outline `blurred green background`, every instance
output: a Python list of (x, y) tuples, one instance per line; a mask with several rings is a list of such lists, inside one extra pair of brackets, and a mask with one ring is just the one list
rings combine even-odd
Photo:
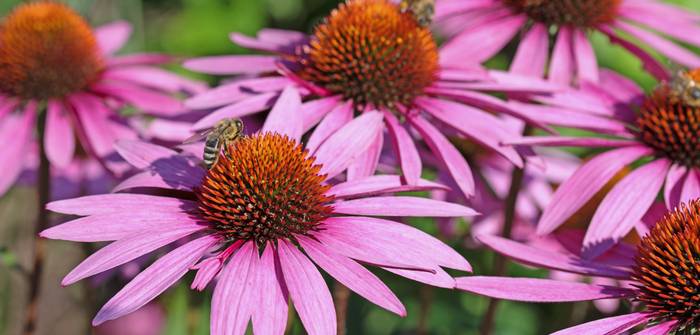
[[(245, 52), (228, 41), (228, 32), (237, 31), (252, 35), (263, 26), (308, 31), (340, 1), (334, 0), (75, 0), (66, 1), (96, 24), (106, 23), (120, 18), (131, 22), (136, 29), (126, 51), (161, 51), (184, 57), (221, 54)], [(408, 317), (402, 319), (375, 306), (354, 295), (350, 298), (348, 326), (348, 334), (476, 334), (488, 300), (467, 294), (426, 287), (383, 273), (381, 275), (408, 308)], [(496, 334), (517, 335), (543, 334), (576, 322), (599, 317), (598, 311), (588, 304), (565, 304), (537, 305), (504, 302), (499, 306), (497, 321)], [(208, 334), (208, 325), (210, 292), (200, 293), (187, 289), (192, 277), (187, 277), (181, 285), (170, 290), (158, 301), (166, 314), (163, 335)], [(637, 61), (621, 48), (609, 45), (604, 37), (596, 35), (594, 41), (602, 66), (613, 68), (634, 79), (647, 88), (654, 87), (654, 81), (640, 69)], [(0, 250), (0, 333), (10, 334), (12, 321), (17, 315), (11, 301), (13, 287), (7, 279), (13, 256)], [(80, 318), (66, 312), (63, 318), (75, 318), (87, 330), (86, 320), (123, 282), (110, 280), (85, 299), (92, 302)], [(464, 254), (474, 267), (477, 274), (489, 273), (493, 255), (489, 252), (466, 250), (461, 241), (446, 241)], [(22, 220), (8, 220), (6, 214), (18, 207), (17, 198), (31, 198), (31, 192), (14, 191), (0, 201), (0, 215), (4, 224), (30, 222), (29, 217)], [(510, 275), (544, 277), (547, 273), (510, 264)], [(490, 62), (488, 66), (503, 68), (514, 51), (512, 46)], [(700, 11), (700, 0), (673, 0), (667, 1)], [(432, 233), (437, 233), (434, 222), (420, 221), (415, 225)], [(0, 14), (4, 14), (19, 2), (5, 0), (0, 3)], [(290, 334), (305, 334), (297, 318), (293, 318)], [(50, 288), (59, 289), (56, 281)], [(214, 82), (215, 78), (201, 78)]]

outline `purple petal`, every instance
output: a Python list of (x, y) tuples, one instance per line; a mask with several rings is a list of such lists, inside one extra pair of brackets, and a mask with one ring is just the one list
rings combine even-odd
[(142, 65), (159, 65), (171, 62), (174, 60), (174, 57), (169, 55), (158, 53), (137, 53), (126, 55), (112, 56), (106, 59), (107, 67), (111, 68), (123, 66)]
[(498, 252), (516, 260), (521, 263), (534, 266), (592, 276), (612, 277), (615, 278), (626, 279), (630, 276), (629, 272), (609, 267), (598, 263), (585, 260), (562, 253), (555, 253), (550, 250), (542, 249), (510, 240), (495, 236), (481, 235), (477, 239), (490, 248)]
[(149, 195), (133, 194), (102, 194), (52, 202), (47, 205), (47, 209), (56, 212), (66, 214), (83, 216), (99, 214), (106, 214), (127, 213), (135, 211), (150, 212), (186, 211), (196, 207), (196, 203), (192, 201), (182, 199)]
[(175, 151), (162, 146), (145, 142), (139, 140), (133, 141), (122, 140), (116, 143), (115, 147), (117, 151), (125, 160), (138, 169), (144, 169), (155, 163), (157, 161), (170, 158), (177, 155)]
[(418, 282), (437, 287), (449, 289), (455, 289), (455, 281), (449, 274), (439, 267), (435, 268), (433, 272), (418, 271), (407, 269), (385, 267), (381, 268), (395, 274)]
[(262, 128), (261, 132), (274, 132), (288, 136), (298, 142), (302, 135), (302, 121), (300, 117), (301, 101), (301, 97), (298, 90), (293, 86), (287, 86), (282, 92), (269, 114)]
[(573, 79), (575, 62), (573, 51), (573, 28), (566, 26), (564, 26), (559, 29), (553, 51), (550, 65), (549, 78), (553, 82), (568, 86)]
[(367, 150), (376, 138), (378, 132), (382, 131), (382, 115), (378, 112), (365, 112), (360, 116), (351, 121), (337, 131), (326, 140), (318, 149), (315, 153), (316, 162), (323, 165), (319, 174), (327, 174), (327, 179), (331, 179), (347, 168), (356, 158)]
[(93, 320), (93, 327), (106, 321), (113, 320), (137, 310), (145, 305), (159, 295), (185, 275), (188, 271), (201, 257), (206, 251), (218, 242), (217, 238), (210, 236), (206, 236), (183, 245), (160, 258), (139, 274), (104, 305)]
[(185, 111), (184, 106), (180, 101), (166, 94), (155, 91), (124, 82), (108, 82), (100, 82), (91, 86), (91, 89), (107, 96), (113, 97), (123, 101), (136, 107), (151, 115), (168, 116), (172, 116), (180, 114)]
[(691, 51), (684, 48), (671, 41), (653, 33), (624, 22), (620, 20), (615, 21), (615, 26), (651, 47), (658, 52), (666, 56), (673, 61), (690, 68), (695, 68), (700, 67), (700, 57), (699, 57)]
[(282, 91), (283, 89), (291, 84), (290, 80), (284, 77), (275, 76), (273, 77), (266, 77), (250, 79), (244, 79), (230, 83), (223, 84), (205, 92), (197, 95), (185, 101), (185, 105), (189, 108), (196, 109), (203, 109), (217, 107), (237, 102), (261, 93)]
[(112, 81), (126, 81), (136, 85), (143, 86), (171, 93), (187, 92), (192, 93), (201, 93), (207, 89), (206, 84), (194, 80), (186, 79), (175, 74), (159, 68), (148, 66), (131, 66), (127, 67), (120, 67), (107, 70), (103, 73), (103, 77)]
[(652, 150), (645, 147), (636, 146), (636, 147), (623, 148), (614, 150), (598, 155), (583, 165), (567, 180), (557, 189), (549, 205), (545, 208), (537, 228), (538, 234), (549, 234), (575, 213), (611, 180), (622, 168), (643, 156), (651, 154)]
[(262, 334), (283, 335), (286, 328), (288, 309), (288, 294), (281, 271), (279, 260), (274, 251), (273, 245), (269, 242), (266, 246), (260, 259), (257, 271), (257, 279), (260, 292), (260, 302), (254, 305), (252, 315), (253, 330), (255, 334)]
[(12, 115), (6, 117), (0, 121), (0, 143), (3, 143), (3, 148), (0, 152), (0, 163), (3, 171), (0, 174), (0, 195), (4, 194), (12, 185), (20, 174), (23, 166), (25, 154), (29, 149), (29, 145), (34, 129), (34, 123), (36, 114), (35, 110), (36, 106), (34, 103), (30, 103), (24, 110), (24, 115), (20, 116)]
[(301, 108), (301, 114), (303, 126), (303, 132), (307, 132), (316, 125), (320, 121), (340, 103), (341, 99), (339, 96), (332, 96), (319, 99), (312, 100), (303, 104)]
[(519, 43), (518, 49), (511, 64), (510, 71), (517, 74), (526, 75), (536, 77), (543, 77), (547, 61), (549, 46), (549, 34), (546, 26), (540, 23), (535, 23)]
[(635, 140), (601, 138), (597, 137), (576, 137), (554, 136), (529, 136), (525, 137), (503, 141), (503, 145), (515, 145), (538, 146), (556, 146), (579, 147), (610, 147), (614, 148), (628, 146), (639, 146), (639, 142)]
[(297, 236), (297, 239), (304, 250), (315, 263), (341, 283), (353, 291), (375, 304), (403, 317), (406, 317), (406, 309), (392, 291), (377, 277), (361, 265), (351, 259), (339, 254), (310, 238), (303, 236)]
[(60, 102), (52, 100), (48, 102), (44, 145), (48, 159), (54, 165), (61, 168), (65, 168), (72, 160), (75, 147), (74, 134), (70, 119)]
[(62, 284), (64, 286), (70, 285), (80, 280), (108, 270), (128, 262), (142, 256), (179, 239), (206, 228), (204, 225), (188, 225), (182, 227), (161, 231), (156, 234), (151, 234), (145, 231), (114, 242), (104, 247), (91, 255), (77, 266), (63, 279)]
[[(434, 268), (431, 263), (465, 271), (472, 271), (469, 263), (459, 254), (439, 240), (413, 227), (387, 220), (363, 217), (334, 217), (326, 220), (324, 226), (328, 231), (314, 236), (323, 242), (328, 235), (334, 239), (353, 244), (360, 239), (370, 240), (357, 245), (378, 256), (393, 259), (398, 263), (407, 264), (416, 264), (416, 268)], [(349, 257), (364, 260), (361, 258), (357, 258), (352, 254), (347, 254), (345, 249), (328, 246)], [(381, 264), (379, 262), (373, 262), (369, 263)]]
[(422, 172), (422, 162), (413, 139), (405, 128), (401, 125), (396, 117), (390, 112), (385, 112), (385, 120), (392, 139), (394, 149), (398, 156), (403, 174), (407, 184), (412, 185), (416, 185), (420, 179), (420, 176)]
[(479, 214), (473, 209), (457, 204), (440, 201), (427, 198), (404, 196), (389, 196), (385, 197), (376, 197), (356, 199), (341, 201), (334, 204), (334, 213), (356, 215), (379, 216), (406, 216), (441, 217), (452, 217), (475, 216)]
[(617, 335), (624, 334), (626, 330), (628, 330), (649, 320), (652, 317), (646, 313), (641, 312), (637, 313), (634, 313), (600, 319), (569, 328), (556, 332), (550, 335), (598, 335), (602, 334), (609, 335)]
[(575, 128), (600, 132), (604, 132), (608, 134), (628, 134), (627, 124), (612, 118), (595, 114), (571, 110), (562, 107), (530, 104), (510, 100), (509, 105), (541, 123), (558, 126)]
[(668, 334), (678, 325), (677, 321), (669, 321), (658, 324), (647, 328), (634, 334), (635, 335), (664, 335)]
[(256, 280), (259, 263), (257, 248), (254, 242), (246, 242), (236, 253), (224, 268), (214, 291), (211, 304), (211, 335), (238, 335), (245, 334), (246, 329), (254, 308), (253, 305), (258, 303), (259, 296), (268, 293), (261, 291)]
[(416, 186), (402, 184), (402, 176), (392, 175), (377, 175), (345, 182), (334, 185), (328, 193), (333, 195), (337, 198), (352, 197), (365, 197), (378, 194), (408, 191), (437, 190), (435, 189), (449, 190), (449, 187), (427, 180), (419, 179)]
[(670, 166), (671, 162), (665, 159), (659, 159), (634, 170), (617, 183), (605, 197), (596, 211), (585, 236), (583, 254), (587, 258), (594, 258), (600, 255), (623, 237), (639, 222), (655, 200), (664, 182), (666, 174)]
[[(513, 15), (490, 23), (484, 26), (479, 26), (463, 33), (442, 47), (440, 51), (440, 60), (441, 64), (458, 63), (468, 60), (478, 63), (489, 59), (505, 46), (515, 35), (521, 28), (527, 19), (525, 16)], [(476, 45), (480, 47), (473, 47)]]
[(358, 157), (348, 166), (347, 171), (346, 179), (351, 180), (362, 179), (375, 174), (378, 166), (384, 143), (384, 135), (382, 131), (379, 131), (376, 136), (375, 140), (371, 144), (368, 149)]
[(108, 118), (112, 113), (103, 103), (100, 99), (95, 96), (86, 94), (74, 94), (68, 98), (71, 105), (74, 109), (79, 119), (82, 131), (89, 142), (90, 147), (96, 155), (102, 157), (106, 156), (114, 151), (113, 147), (116, 137), (111, 128), (108, 122)]
[(698, 175), (698, 170), (694, 168), (690, 168), (683, 184), (682, 192), (681, 193), (680, 202), (685, 203), (695, 199), (700, 198), (700, 181)]
[(580, 29), (573, 30), (573, 50), (576, 60), (577, 73), (579, 82), (587, 81), (597, 83), (599, 80), (598, 66), (595, 53), (591, 44), (588, 39), (586, 32)]
[(335, 335), (337, 331), (335, 311), (332, 298), (323, 278), (311, 261), (292, 244), (281, 239), (278, 243), (278, 251), (280, 262), (286, 285), (297, 312), (307, 332), (311, 335)]
[(643, 65), (644, 69), (654, 76), (657, 80), (670, 80), (668, 72), (663, 64), (660, 62), (653, 56), (637, 45), (618, 36), (614, 28), (606, 25), (600, 25), (597, 29), (609, 37), (611, 42), (620, 45), (639, 58)]
[(236, 118), (263, 111), (272, 107), (279, 96), (279, 92), (267, 92), (265, 93), (257, 94), (228, 106), (215, 110), (195, 123), (193, 127), (195, 129), (204, 129), (213, 127), (218, 121), (228, 118)]
[(132, 29), (130, 24), (124, 21), (117, 21), (112, 23), (98, 27), (95, 31), (95, 36), (102, 52), (107, 55), (113, 54), (126, 44), (130, 35), (131, 35)]
[(256, 74), (266, 72), (271, 72), (277, 69), (276, 63), (280, 60), (278, 56), (261, 56), (239, 55), (232, 55), (230, 56), (213, 56), (191, 59), (184, 62), (183, 67), (192, 71), (209, 74), (218, 75)]
[(620, 298), (629, 297), (635, 294), (634, 290), (602, 285), (594, 285), (575, 282), (569, 282), (546, 279), (522, 278), (496, 277), (471, 276), (456, 278), (456, 288), (469, 292), (494, 298), (516, 301), (531, 302), (572, 302), (611, 298)]
[(353, 119), (353, 106), (351, 101), (348, 101), (336, 104), (332, 110), (325, 115), (313, 132), (309, 138), (306, 145), (306, 149), (313, 153), (317, 150), (320, 145), (339, 129), (348, 123)]

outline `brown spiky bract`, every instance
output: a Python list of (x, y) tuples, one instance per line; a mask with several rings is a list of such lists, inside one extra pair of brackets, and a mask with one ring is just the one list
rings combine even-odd
[(104, 65), (96, 39), (88, 23), (67, 5), (51, 2), (35, 2), (19, 6), (3, 20), (0, 26), (0, 86), (0, 92), (15, 97), (38, 100), (61, 97), (81, 90), (94, 81)]
[(636, 260), (636, 265), (632, 278), (638, 282), (634, 285), (638, 288), (637, 299), (646, 305), (646, 309), (660, 321), (677, 320), (679, 324), (679, 329), (697, 326), (700, 319), (700, 200), (694, 200), (686, 205), (682, 205), (659, 221), (650, 232), (640, 243)]
[(197, 192), (200, 215), (210, 223), (226, 240), (253, 240), (261, 246), (267, 242), (282, 238), (294, 240), (294, 234), (305, 234), (316, 227), (332, 210), (328, 203), (333, 199), (326, 194), (330, 186), (324, 183), (325, 175), (318, 175), (322, 165), (314, 164), (315, 158), (308, 155), (299, 144), (287, 137), (277, 134), (266, 133), (244, 138), (234, 142), (224, 149), (217, 163), (209, 170)]
[(526, 13), (532, 20), (549, 25), (571, 25), (582, 28), (591, 28), (601, 24), (609, 23), (615, 20), (618, 15), (618, 11), (621, 0), (503, 0), (505, 4), (511, 7), (516, 11)]
[(385, 0), (349, 0), (331, 13), (315, 30), (312, 40), (304, 49), (303, 53), (300, 57), (301, 69), (298, 74), (304, 79), (353, 101), (358, 106), (368, 106), (393, 108), (397, 105), (411, 105), (414, 98), (435, 81), (438, 69), (438, 55), (437, 46), (430, 31), (418, 24), (414, 16), (408, 12), (402, 13), (398, 5)]

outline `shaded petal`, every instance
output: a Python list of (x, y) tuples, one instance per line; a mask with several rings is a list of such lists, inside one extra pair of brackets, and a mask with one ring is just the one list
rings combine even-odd
[(333, 213), (357, 215), (380, 216), (412, 216), (435, 217), (452, 217), (475, 216), (479, 214), (476, 211), (463, 205), (426, 198), (406, 196), (389, 196), (385, 197), (375, 197), (347, 200), (338, 202), (333, 205)]
[(616, 335), (621, 334), (630, 329), (636, 326), (646, 322), (652, 317), (649, 314), (640, 312), (605, 318), (589, 322), (573, 327), (568, 328), (551, 334), (552, 335), (598, 335), (602, 334), (609, 335)]
[(465, 196), (469, 197), (473, 195), (475, 190), (475, 182), (470, 168), (464, 157), (461, 154), (449, 141), (443, 134), (422, 117), (409, 118), (411, 123), (421, 135), (426, 143), (430, 148), (433, 153), (445, 166), (457, 185)]
[(275, 76), (273, 77), (266, 77), (250, 79), (244, 79), (230, 83), (226, 83), (190, 98), (185, 101), (185, 106), (194, 109), (203, 109), (216, 107), (241, 101), (242, 100), (264, 92), (277, 92), (292, 84), (288, 78)]
[(634, 170), (617, 183), (605, 197), (599, 206), (594, 215), (584, 238), (583, 256), (590, 259), (600, 255), (623, 237), (639, 222), (655, 200), (664, 182), (666, 174), (670, 166), (671, 162), (665, 159), (659, 159)]
[(666, 205), (668, 209), (675, 208), (680, 202), (681, 194), (683, 187), (683, 182), (687, 172), (687, 168), (681, 165), (673, 164), (669, 169), (666, 178), (664, 189), (664, 200)]
[(260, 293), (260, 302), (254, 305), (252, 315), (253, 330), (255, 334), (262, 334), (283, 335), (286, 327), (288, 312), (288, 293), (285, 285), (278, 258), (271, 243), (267, 243), (259, 262), (257, 270), (257, 280)]
[(103, 74), (104, 79), (118, 81), (124, 81), (171, 93), (185, 92), (194, 93), (200, 93), (206, 90), (207, 86), (204, 83), (182, 77), (162, 69), (150, 66), (124, 66), (107, 70)]
[(244, 335), (254, 307), (259, 301), (259, 296), (268, 293), (260, 291), (256, 280), (258, 264), (258, 257), (257, 248), (253, 242), (246, 242), (236, 253), (222, 271), (212, 297), (211, 307), (211, 335)]
[(385, 270), (400, 276), (422, 283), (437, 287), (451, 289), (455, 288), (455, 281), (449, 274), (439, 267), (435, 268), (433, 272), (419, 271), (395, 268), (381, 267)]
[(236, 118), (263, 111), (272, 107), (277, 99), (279, 92), (264, 92), (239, 101), (233, 104), (216, 110), (210, 113), (195, 123), (193, 127), (195, 129), (204, 129), (213, 127), (218, 121), (229, 118)]
[(119, 99), (151, 115), (168, 116), (172, 116), (180, 114), (185, 111), (184, 106), (181, 101), (169, 95), (122, 81), (117, 84), (116, 82), (102, 82), (94, 84), (89, 88), (95, 91), (105, 95)]
[(271, 72), (277, 69), (276, 63), (280, 60), (278, 56), (246, 55), (228, 55), (224, 56), (211, 56), (191, 59), (184, 62), (183, 67), (192, 71), (215, 75), (255, 74), (266, 72)]
[(568, 179), (562, 183), (556, 191), (549, 205), (545, 208), (537, 228), (538, 234), (549, 234), (575, 213), (611, 180), (622, 168), (643, 156), (651, 154), (653, 150), (638, 146), (613, 150), (596, 156), (582, 166)]
[(469, 292), (494, 298), (516, 301), (531, 302), (567, 302), (586, 301), (599, 299), (631, 297), (635, 294), (634, 290), (610, 286), (596, 285), (574, 282), (569, 282), (546, 279), (500, 277), (471, 276), (456, 278), (456, 288)]
[(346, 178), (348, 180), (354, 180), (368, 177), (375, 174), (378, 166), (384, 143), (384, 134), (380, 130), (377, 134), (375, 139), (367, 150), (363, 153), (348, 166)]
[(132, 32), (132, 27), (127, 21), (117, 21), (115, 22), (98, 27), (94, 32), (99, 46), (103, 53), (109, 55), (114, 53), (123, 47), (127, 42)]
[(113, 147), (116, 137), (111, 128), (108, 121), (108, 116), (112, 113), (103, 103), (100, 99), (95, 96), (86, 94), (75, 94), (69, 97), (70, 104), (74, 109), (80, 122), (81, 128), (89, 142), (89, 146), (94, 152), (98, 156), (102, 157), (106, 156), (114, 151)]
[(353, 119), (353, 106), (351, 101), (347, 101), (341, 104), (336, 104), (332, 110), (326, 114), (310, 136), (305, 148), (313, 153), (317, 150), (320, 145), (339, 129), (348, 123)]
[(575, 59), (573, 52), (573, 28), (566, 26), (562, 26), (558, 32), (551, 59), (549, 73), (549, 79), (554, 82), (567, 86), (572, 82), (574, 73)]
[(122, 140), (116, 143), (115, 148), (122, 158), (138, 169), (144, 169), (152, 165), (158, 161), (171, 158), (177, 156), (177, 152), (162, 146), (138, 140)]
[(667, 321), (647, 328), (634, 334), (635, 335), (665, 335), (670, 333), (677, 325), (677, 321)]
[(0, 121), (0, 143), (3, 143), (3, 148), (0, 152), (0, 166), (3, 170), (0, 174), (0, 195), (4, 194), (12, 185), (20, 174), (24, 163), (25, 152), (28, 152), (31, 138), (34, 131), (34, 125), (36, 114), (36, 103), (30, 103), (25, 109), (22, 116), (11, 115), (6, 117)]
[(288, 136), (298, 142), (302, 135), (302, 119), (299, 117), (301, 105), (301, 97), (298, 90), (293, 86), (287, 86), (282, 92), (266, 119), (261, 131), (264, 132), (274, 132)]
[(700, 182), (697, 169), (693, 168), (689, 170), (684, 182), (680, 199), (680, 203), (687, 203), (692, 200), (700, 198)]
[(351, 121), (330, 136), (318, 149), (315, 153), (316, 163), (323, 165), (319, 174), (327, 174), (327, 179), (331, 179), (347, 168), (354, 160), (368, 149), (376, 138), (377, 134), (382, 131), (382, 115), (378, 112), (365, 112), (360, 116)]
[(52, 164), (62, 168), (67, 166), (71, 161), (73, 157), (75, 146), (75, 138), (69, 116), (67, 112), (63, 107), (61, 103), (54, 100), (48, 101), (44, 145), (47, 157)]
[(595, 83), (599, 81), (599, 76), (597, 60), (592, 46), (588, 39), (586, 32), (580, 29), (575, 29), (573, 32), (573, 52), (576, 59), (577, 74), (579, 82), (587, 81)]
[(156, 234), (151, 234), (145, 231), (114, 242), (104, 247), (91, 255), (72, 270), (62, 281), (62, 285), (66, 286), (74, 283), (80, 280), (105, 271), (128, 262), (193, 233), (208, 228), (203, 225), (186, 225), (188, 226), (161, 231)]
[(202, 256), (208, 249), (218, 243), (218, 239), (212, 236), (206, 236), (190, 242), (172, 251), (160, 258), (139, 274), (103, 306), (94, 319), (92, 323), (96, 326), (108, 320), (113, 320), (137, 310), (145, 305), (159, 295), (185, 275), (188, 271)]
[(684, 48), (678, 45), (674, 42), (666, 39), (656, 34), (627, 23), (621, 20), (615, 20), (614, 26), (618, 28), (638, 39), (651, 47), (656, 51), (666, 56), (673, 61), (690, 68), (695, 68), (700, 67), (700, 57), (691, 51)]
[(549, 46), (549, 36), (547, 27), (540, 23), (534, 23), (530, 29), (520, 42), (516, 53), (511, 64), (510, 71), (514, 73), (536, 77), (542, 77), (544, 74), (548, 56)]
[(627, 146), (639, 146), (639, 142), (635, 140), (601, 138), (597, 137), (576, 137), (554, 136), (528, 136), (515, 139), (503, 141), (503, 145), (524, 145), (529, 146), (533, 145), (538, 146), (557, 146), (580, 147), (611, 147), (613, 148)]
[(665, 67), (665, 65), (660, 62), (653, 56), (637, 45), (618, 36), (614, 28), (606, 25), (600, 25), (596, 28), (609, 37), (611, 42), (622, 46), (638, 58), (639, 58), (643, 65), (644, 69), (654, 76), (657, 80), (670, 80), (668, 72)]
[(351, 259), (339, 254), (310, 238), (303, 236), (295, 236), (304, 250), (315, 263), (341, 283), (364, 298), (377, 305), (403, 317), (406, 317), (406, 309), (392, 291), (377, 277), (361, 265)]
[(293, 245), (285, 240), (278, 240), (278, 253), (283, 274), (291, 299), (306, 330), (310, 335), (333, 335), (337, 333), (335, 310), (330, 292), (323, 278), (311, 261)]
[(390, 112), (384, 112), (384, 118), (391, 136), (394, 149), (399, 159), (402, 172), (407, 184), (412, 185), (416, 185), (420, 179), (422, 171), (422, 162), (414, 141), (406, 129), (401, 125), (396, 117)]
[(527, 19), (526, 16), (518, 15), (514, 15), (490, 22), (488, 25), (479, 25), (465, 32), (454, 38), (440, 49), (440, 64), (447, 64), (454, 63), (459, 64), (467, 60), (479, 63), (490, 58), (505, 46), (515, 35), (521, 28)]
[(312, 100), (303, 104), (301, 108), (301, 114), (304, 134), (312, 128), (340, 103), (342, 97), (336, 96), (331, 96), (318, 99)]
[(415, 185), (407, 185), (403, 184), (401, 176), (395, 175), (376, 175), (360, 179), (352, 180), (346, 182), (333, 185), (328, 193), (333, 195), (337, 198), (352, 197), (364, 197), (377, 194), (410, 191), (434, 190), (438, 189), (445, 190), (450, 190), (447, 186), (424, 179), (419, 179)]

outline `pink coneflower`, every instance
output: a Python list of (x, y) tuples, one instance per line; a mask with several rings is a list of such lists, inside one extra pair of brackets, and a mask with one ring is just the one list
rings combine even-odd
[(379, 175), (338, 183), (332, 181), (361, 153), (368, 149), (381, 128), (382, 115), (370, 111), (343, 126), (314, 151), (305, 150), (295, 138), (265, 131), (239, 140), (226, 147), (211, 170), (202, 169), (200, 160), (156, 145), (133, 141), (120, 144), (118, 150), (126, 160), (145, 171), (127, 180), (117, 189), (155, 187), (168, 194), (159, 196), (130, 193), (100, 195), (55, 202), (49, 205), (50, 210), (84, 217), (44, 231), (42, 237), (85, 242), (114, 241), (88, 258), (65, 277), (62, 284), (67, 285), (117, 266), (179, 240), (188, 241), (161, 257), (138, 275), (104, 306), (93, 321), (95, 325), (133, 312), (156, 297), (192, 269), (198, 270), (191, 287), (201, 290), (217, 277), (212, 303), (211, 334), (244, 334), (250, 318), (255, 334), (282, 334), (285, 328), (289, 297), (309, 334), (336, 334), (336, 318), (330, 292), (316, 266), (321, 268), (344, 285), (370, 301), (399, 315), (406, 315), (406, 310), (397, 298), (365, 265), (374, 265), (408, 278), (442, 287), (453, 287), (454, 281), (441, 267), (470, 271), (468, 262), (442, 242), (408, 225), (369, 216), (470, 216), (476, 213), (467, 207), (420, 197), (388, 196), (387, 192), (442, 187), (429, 181), (419, 180), (419, 187), (405, 187), (397, 175)]
[[(309, 36), (298, 32), (267, 29), (259, 32), (256, 39), (233, 33), (230, 38), (240, 46), (272, 53), (274, 55), (219, 56), (196, 59), (185, 62), (184, 66), (192, 70), (211, 74), (244, 76), (188, 100), (186, 106), (196, 109), (218, 108), (195, 124), (195, 128), (205, 128), (224, 118), (237, 117), (263, 111), (282, 105), (279, 97), (286, 91), (303, 104), (293, 106), (295, 117), (303, 119), (303, 132), (316, 127), (314, 135), (309, 139), (308, 148), (315, 149), (335, 130), (363, 112), (378, 109), (382, 114), (407, 184), (415, 185), (421, 174), (422, 164), (414, 138), (419, 135), (445, 167), (465, 195), (474, 194), (474, 184), (472, 174), (465, 160), (443, 134), (440, 127), (445, 125), (464, 136), (501, 154), (517, 166), (523, 166), (523, 158), (515, 149), (499, 146), (500, 139), (513, 137), (503, 121), (485, 110), (523, 117), (519, 112), (500, 100), (481, 91), (540, 91), (553, 89), (551, 85), (496, 71), (487, 71), (467, 56), (458, 66), (442, 65), (440, 51), (430, 31), (418, 24), (411, 12), (402, 13), (397, 3), (386, 0), (350, 0), (337, 7)], [(371, 149), (349, 170), (352, 175), (371, 169), (383, 142), (381, 134), (375, 140)]]
[(130, 26), (123, 22), (113, 23), (93, 30), (84, 19), (66, 5), (52, 2), (35, 2), (19, 6), (3, 20), (0, 32), (0, 136), (4, 149), (0, 151), (0, 167), (4, 170), (0, 177), (0, 194), (4, 193), (13, 183), (21, 171), (37, 122), (44, 152), (51, 164), (60, 167), (68, 166), (75, 154), (85, 152), (104, 161), (113, 151), (112, 145), (117, 138), (132, 138), (136, 136), (118, 112), (125, 105), (130, 105), (150, 115), (167, 116), (183, 111), (183, 105), (171, 95), (180, 91), (200, 92), (203, 88), (200, 84), (183, 79), (153, 66), (169, 61), (169, 57), (155, 54), (138, 54), (127, 56), (113, 56), (114, 52), (124, 45), (130, 33)]
[[(629, 168), (630, 172), (619, 181), (604, 198), (593, 216), (584, 241), (584, 257), (594, 257), (624, 236), (635, 226), (651, 206), (662, 188), (667, 207), (673, 209), (679, 202), (700, 197), (700, 177), (699, 173), (700, 151), (698, 136), (700, 109), (675, 94), (670, 83), (663, 83), (645, 98), (643, 91), (632, 82), (610, 71), (602, 71), (600, 85), (588, 85), (580, 92), (555, 94), (551, 97), (538, 99), (550, 105), (537, 107), (523, 106), (523, 110), (532, 117), (551, 124), (595, 131), (607, 137), (527, 137), (511, 143), (550, 146), (573, 146), (606, 149), (595, 154), (558, 188), (551, 202), (545, 209), (538, 225), (538, 233), (545, 234), (552, 232), (585, 204), (624, 168)], [(688, 75), (700, 80), (700, 71), (692, 71)]]
[[(448, 33), (456, 35), (442, 48), (443, 64), (461, 64), (465, 58), (483, 61), (492, 57), (520, 33), (525, 31), (511, 66), (511, 72), (541, 77), (547, 73), (550, 80), (564, 84), (587, 81), (597, 82), (599, 78), (597, 61), (587, 33), (594, 30), (608, 36), (612, 42), (619, 44), (635, 55), (646, 64), (648, 69), (657, 75), (664, 75), (664, 71), (646, 51), (636, 45), (628, 36), (646, 45), (677, 63), (689, 67), (700, 67), (700, 57), (675, 42), (679, 41), (700, 47), (700, 16), (657, 0), (560, 0), (556, 1), (532, 0), (447, 0), (436, 2), (436, 20)], [(556, 38), (550, 55), (549, 39), (552, 33)]]
[[(700, 201), (695, 200), (682, 205), (659, 220), (636, 247), (625, 243), (619, 244), (595, 261), (581, 259), (576, 254), (563, 249), (556, 251), (537, 242), (525, 244), (494, 236), (481, 236), (481, 240), (491, 248), (524, 264), (620, 282), (621, 287), (532, 278), (470, 277), (457, 278), (457, 287), (466, 291), (501, 299), (531, 302), (571, 302), (615, 298), (633, 302), (633, 313), (600, 319), (556, 332), (555, 335), (576, 334), (626, 334), (634, 328), (646, 327), (635, 334), (692, 334), (700, 321), (700, 309), (697, 298), (698, 277), (700, 277), (700, 249), (698, 242), (700, 231)], [(567, 249), (580, 249), (581, 238), (575, 234), (563, 234), (560, 240)]]

